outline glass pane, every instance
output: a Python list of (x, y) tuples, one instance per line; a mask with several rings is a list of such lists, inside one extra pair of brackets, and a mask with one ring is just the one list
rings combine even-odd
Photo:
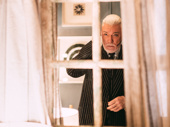
[(58, 60), (62, 61), (64, 60), (68, 60), (66, 61), (73, 59), (79, 52), (82, 47), (90, 41), (92, 40), (92, 37), (90, 36), (65, 36), (63, 37), (58, 37), (58, 49), (59, 47), (58, 52)]
[[(77, 73), (73, 71), (69, 73), (72, 77), (68, 76), (66, 72), (66, 68), (62, 67), (59, 72), (60, 76), (59, 82), (60, 86), (61, 101), (63, 109), (68, 109), (65, 113), (69, 115), (69, 107), (73, 107), (74, 111), (77, 111), (76, 118), (71, 120), (74, 123), (64, 123), (64, 125), (93, 125), (94, 121), (93, 113), (93, 79), (92, 70), (88, 69), (82, 69), (82, 71), (74, 69)], [(78, 26), (70, 25), (64, 26), (62, 22), (63, 18), (63, 4), (58, 4), (58, 37), (57, 41), (58, 45), (58, 60), (70, 60), (76, 56), (80, 53), (80, 49), (85, 45), (92, 40), (92, 26), (76, 25)], [(114, 125), (111, 123), (106, 123), (107, 115), (108, 109), (107, 111), (108, 102), (116, 98), (116, 97), (124, 95), (124, 90), (123, 69), (102, 69), (102, 77), (103, 93), (102, 99), (103, 109), (103, 115), (102, 113), (104, 125)], [(100, 3), (101, 9), (101, 23), (103, 18), (109, 14), (114, 13), (120, 15), (120, 3), (118, 2), (113, 3), (109, 2), (109, 3)], [(124, 117), (116, 117), (114, 122), (118, 125), (125, 125), (124, 109), (117, 114), (121, 114)], [(86, 50), (83, 54), (90, 52), (90, 48)], [(108, 59), (108, 56), (105, 58), (103, 54), (101, 55), (103, 59)], [(112, 116), (108, 118), (112, 119)], [(83, 76), (79, 78), (82, 74)], [(112, 115), (112, 113), (108, 113), (110, 114)]]
[[(90, 70), (84, 69), (83, 70), (77, 69), (69, 69), (66, 74), (66, 68), (60, 68), (60, 76), (59, 80), (60, 80), (59, 84), (61, 100), (62, 110), (62, 114), (65, 126), (78, 126), (79, 124), (79, 113), (81, 105), (80, 101), (82, 90), (84, 76), (83, 74)], [(83, 114), (83, 116), (86, 116), (88, 114)], [(75, 77), (77, 78), (72, 78)]]
[[(58, 36), (92, 36), (92, 27), (91, 29), (92, 21), (92, 3), (59, 3), (58, 6), (58, 13), (57, 11), (58, 17), (58, 21), (57, 19), (58, 27), (57, 32)], [(80, 14), (78, 13), (75, 14), (75, 12), (80, 12)], [(67, 19), (68, 17), (68, 21), (66, 21)], [(80, 23), (83, 22), (85, 23)], [(82, 12), (84, 13), (81, 13)], [(87, 19), (89, 20), (86, 20)]]

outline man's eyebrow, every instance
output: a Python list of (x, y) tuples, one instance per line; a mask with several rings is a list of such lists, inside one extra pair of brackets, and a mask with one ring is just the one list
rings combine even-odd
[[(106, 31), (102, 31), (106, 33), (108, 32)], [(119, 32), (113, 32), (116, 33), (121, 33)]]

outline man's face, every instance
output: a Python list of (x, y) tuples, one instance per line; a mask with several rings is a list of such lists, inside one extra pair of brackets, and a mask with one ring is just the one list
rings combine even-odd
[(113, 53), (119, 49), (121, 41), (122, 41), (121, 38), (121, 26), (120, 24), (111, 26), (112, 25), (104, 24), (102, 27), (102, 36), (103, 46), (106, 52), (109, 53)]

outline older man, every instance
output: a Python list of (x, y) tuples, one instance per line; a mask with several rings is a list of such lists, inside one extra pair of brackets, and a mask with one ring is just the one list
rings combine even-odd
[[(103, 116), (103, 125), (116, 126), (122, 126), (126, 125), (125, 111), (124, 109), (125, 105), (124, 88), (123, 69), (102, 69), (102, 102), (103, 108), (102, 106)], [(102, 32), (101, 30), (102, 38), (102, 45), (101, 50), (102, 54), (101, 58), (104, 59), (122, 59), (122, 47), (121, 43), (122, 39), (121, 28), (121, 20), (119, 16), (112, 14), (105, 17), (102, 23)], [(85, 75), (79, 107), (79, 119), (80, 125), (92, 125), (94, 124), (93, 117), (93, 84), (92, 86), (93, 81), (92, 70), (90, 69), (67, 69), (67, 72), (70, 76), (75, 77), (79, 77), (83, 75)], [(81, 49), (79, 53), (74, 59), (92, 59), (92, 42), (89, 42)]]

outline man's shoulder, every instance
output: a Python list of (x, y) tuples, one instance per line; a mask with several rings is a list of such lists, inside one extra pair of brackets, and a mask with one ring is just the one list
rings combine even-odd
[(89, 42), (85, 45), (84, 45), (77, 56), (77, 58), (82, 59), (92, 59), (92, 41)]
[(92, 41), (90, 41), (82, 47), (82, 50), (92, 50)]
[(92, 41), (90, 41), (84, 46), (91, 47), (92, 47)]

